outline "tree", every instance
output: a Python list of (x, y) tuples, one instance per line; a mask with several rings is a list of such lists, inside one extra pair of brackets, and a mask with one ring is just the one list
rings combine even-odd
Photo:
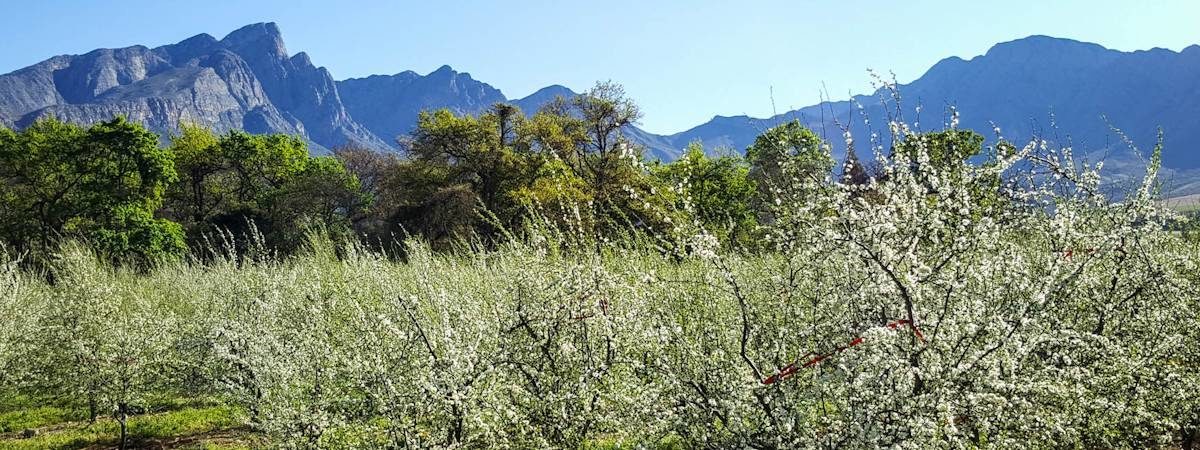
[[(509, 193), (515, 203), (534, 210), (545, 219), (564, 227), (581, 224), (568, 222), (582, 222), (584, 217), (574, 218), (580, 208), (592, 202), (594, 191), (591, 184), (584, 180), (583, 153), (579, 150), (586, 147), (589, 141), (584, 122), (572, 115), (570, 100), (559, 97), (545, 105), (518, 129), (524, 166), (520, 172), (524, 178), (516, 189)], [(588, 217), (586, 226), (590, 229), (593, 221)]]
[(530, 119), (512, 105), (496, 104), (479, 116), (457, 116), (446, 110), (422, 113), (410, 140), (405, 143), (411, 160), (400, 165), (409, 180), (425, 180), (419, 183), (408, 182), (412, 198), (398, 210), (402, 223), (411, 224), (436, 240), (463, 237), (462, 233), (474, 233), (489, 238), (501, 230), (519, 227), (531, 207), (544, 216), (572, 217), (578, 228), (603, 235), (618, 227), (633, 226), (657, 230), (669, 228), (670, 216), (663, 211), (667, 204), (642, 162), (642, 150), (622, 135), (622, 129), (635, 123), (641, 113), (618, 84), (604, 81), (586, 93), (569, 100), (560, 98), (545, 105)]
[(641, 118), (641, 111), (634, 101), (627, 97), (623, 87), (610, 81), (597, 83), (593, 88), (569, 101), (553, 102), (542, 109), (543, 113), (559, 116), (555, 127), (564, 132), (551, 142), (565, 151), (559, 157), (584, 184), (589, 203), (584, 209), (589, 215), (593, 233), (598, 236), (607, 236), (625, 228), (632, 227), (655, 234), (672, 234), (675, 228), (676, 211), (668, 207), (671, 202), (649, 174), (643, 160), (643, 149), (623, 135), (623, 131)]
[(699, 142), (690, 144), (685, 154), (674, 162), (653, 166), (653, 174), (662, 182), (671, 186), (678, 186), (693, 214), (703, 223), (706, 230), (722, 237), (724, 241), (742, 246), (754, 245), (752, 238), (758, 223), (752, 205), (757, 190), (756, 183), (749, 178), (749, 165), (744, 158), (732, 154), (709, 158)]
[(0, 229), (4, 240), (14, 247), (45, 255), (58, 237), (71, 236), (91, 241), (100, 252), (113, 258), (147, 260), (181, 254), (185, 249), (181, 230), (176, 223), (154, 217), (155, 210), (161, 205), (166, 187), (176, 179), (172, 150), (158, 147), (158, 137), (139, 125), (119, 117), (110, 121), (97, 123), (86, 129), (52, 119), (40, 120), (21, 132), (4, 131), (0, 136), (0, 202)]
[(395, 179), (400, 172), (399, 168), (403, 163), (396, 154), (380, 152), (356, 145), (349, 145), (334, 149), (334, 157), (338, 159), (345, 168), (347, 172), (357, 178), (361, 194), (371, 202), (368, 208), (359, 208), (349, 214), (349, 221), (357, 236), (366, 244), (375, 246), (392, 245), (400, 232), (396, 224), (392, 223), (392, 216), (404, 201), (404, 192), (400, 189)]
[(334, 232), (349, 230), (349, 217), (359, 213), (369, 206), (370, 200), (355, 175), (347, 171), (341, 160), (331, 157), (311, 157), (302, 138), (279, 134), (257, 135), (236, 131), (217, 137), (207, 130), (185, 127), (180, 135), (173, 137), (171, 148), (180, 155), (175, 169), (184, 176), (172, 187), (164, 212), (184, 224), (193, 239), (199, 239), (208, 233), (228, 231), (239, 237), (248, 237), (251, 225), (264, 236), (271, 248), (288, 249), (294, 247), (308, 227), (321, 227)]
[(408, 221), (434, 240), (459, 239), (478, 232), (485, 237), (495, 234), (494, 224), (478, 220), (484, 213), (499, 218), (502, 223), (512, 223), (512, 218), (518, 215), (516, 206), (506, 194), (522, 178), (518, 173), (523, 167), (522, 156), (516, 153), (515, 140), (525, 118), (519, 109), (511, 105), (497, 104), (480, 116), (456, 116), (448, 110), (421, 113), (407, 149), (413, 161), (405, 168), (412, 175), (429, 183), (420, 197), (411, 199)]
[(262, 203), (269, 222), (276, 225), (276, 232), (284, 239), (294, 242), (300, 240), (307, 229), (317, 227), (334, 234), (350, 232), (351, 218), (358, 216), (368, 209), (373, 201), (371, 195), (363, 191), (362, 186), (355, 174), (349, 172), (339, 159), (329, 156), (308, 158), (302, 170), (282, 183), (267, 196)]
[(772, 205), (788, 201), (797, 201), (814, 196), (828, 185), (827, 181), (835, 164), (829, 145), (813, 132), (796, 121), (791, 121), (768, 130), (756, 138), (754, 143), (746, 149), (746, 157), (750, 164), (749, 178), (757, 184), (758, 192), (756, 207), (765, 221), (773, 220)]
[(581, 175), (593, 185), (597, 199), (601, 203), (612, 200), (613, 188), (630, 175), (634, 168), (631, 162), (640, 162), (642, 157), (641, 151), (629, 142), (621, 133), (624, 128), (637, 122), (642, 114), (636, 103), (627, 97), (623, 87), (610, 81), (597, 83), (592, 89), (574, 99), (573, 104), (588, 137), (587, 144), (579, 148), (582, 165)]
[(412, 136), (412, 142), (408, 150), (410, 155), (416, 159), (443, 164), (449, 169), (448, 175), (451, 182), (469, 184), (485, 208), (494, 212), (504, 208), (502, 194), (504, 185), (517, 165), (515, 152), (510, 137), (525, 118), (516, 106), (496, 104), (478, 118), (470, 116), (457, 116), (444, 109), (432, 113), (422, 112), (418, 120), (418, 125)]
[(949, 169), (966, 163), (968, 159), (982, 153), (983, 149), (984, 137), (976, 132), (969, 130), (952, 129), (943, 131), (914, 134), (907, 136), (896, 145), (893, 150), (893, 156), (901, 155), (918, 165), (916, 170), (921, 170), (919, 166), (926, 163), (937, 169)]
[(175, 156), (175, 164), (178, 180), (167, 192), (167, 213), (176, 216), (176, 220), (183, 222), (198, 223), (203, 222), (224, 200), (225, 193), (215, 190), (215, 183), (207, 183), (208, 179), (224, 169), (225, 162), (218, 146), (218, 138), (208, 129), (194, 126), (184, 125), (180, 134), (172, 137), (171, 149)]

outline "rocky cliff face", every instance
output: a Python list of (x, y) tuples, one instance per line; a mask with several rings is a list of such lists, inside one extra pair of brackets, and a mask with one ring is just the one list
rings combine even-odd
[[(459, 114), (478, 114), (496, 102), (509, 101), (499, 89), (445, 66), (423, 76), (411, 71), (335, 82), (326, 69), (315, 66), (304, 52), (289, 56), (278, 27), (270, 22), (246, 26), (219, 40), (205, 34), (154, 49), (138, 46), (56, 57), (0, 77), (0, 125), (17, 128), (49, 115), (74, 122), (90, 123), (122, 114), (160, 133), (171, 133), (187, 122), (220, 130), (243, 129), (255, 133), (278, 132), (305, 136), (317, 151), (351, 142), (380, 150), (393, 149), (396, 137), (412, 131), (420, 110), (447, 108)], [(632, 126), (625, 135), (646, 146), (650, 158), (673, 160), (690, 142), (700, 141), (711, 150), (721, 146), (741, 151), (762, 131), (794, 118), (827, 137), (839, 156), (846, 149), (839, 126), (848, 124), (861, 154), (874, 133), (887, 140), (886, 118), (898, 112), (927, 131), (944, 127), (946, 106), (955, 105), (961, 114), (961, 126), (989, 135), (996, 124), (1007, 138), (1020, 141), (1035, 135), (1052, 136), (1085, 152), (1130, 154), (1110, 127), (1120, 128), (1146, 151), (1152, 146), (1159, 126), (1165, 131), (1166, 167), (1200, 169), (1200, 127), (1194, 126), (1200, 107), (1200, 45), (1177, 52), (1159, 49), (1126, 53), (1071, 40), (1034, 36), (994, 46), (985, 54), (969, 60), (948, 57), (917, 80), (899, 87), (903, 105), (881, 105), (879, 93), (815, 105), (767, 118), (717, 116), (705, 124), (671, 135), (656, 135)], [(554, 85), (512, 102), (530, 114), (555, 97), (577, 95), (566, 87)]]
[(221, 131), (240, 129), (258, 133), (275, 132), (302, 135), (312, 143), (316, 151), (353, 141), (382, 151), (389, 146), (351, 118), (339, 98), (334, 80), (325, 69), (313, 66), (304, 53), (289, 58), (277, 26), (268, 23), (247, 26), (219, 41), (205, 33), (175, 44), (152, 49), (140, 46), (117, 49), (101, 49), (82, 55), (60, 56), (0, 77), (0, 123), (21, 128), (46, 115), (77, 123), (91, 123), (122, 114), (164, 135), (177, 131), (182, 124), (195, 124)]
[[(0, 77), (0, 126), (23, 127), (47, 115), (75, 123), (87, 124), (123, 115), (167, 137), (185, 124), (200, 125), (222, 132), (239, 128), (253, 133), (285, 133), (304, 136), (318, 153), (351, 142), (381, 151), (394, 150), (397, 137), (413, 131), (419, 111), (447, 108), (458, 114), (479, 114), (495, 103), (509, 101), (500, 90), (446, 65), (424, 76), (408, 71), (392, 75), (335, 81), (325, 68), (315, 66), (304, 52), (289, 56), (279, 28), (271, 22), (245, 26), (219, 40), (204, 33), (178, 43), (154, 48), (139, 46), (117, 49), (99, 49), (83, 55), (62, 55)], [(576, 94), (563, 86), (551, 86), (516, 102), (530, 113), (557, 96), (571, 97)], [(657, 137), (637, 130), (639, 138), (652, 140)]]
[(352, 115), (376, 135), (392, 142), (399, 136), (407, 134), (415, 128), (419, 111), (446, 108), (458, 114), (478, 114), (494, 104), (508, 100), (499, 90), (487, 84), (473, 79), (469, 73), (458, 73), (449, 66), (442, 67), (424, 76), (408, 71), (392, 75), (377, 75), (364, 78), (350, 79), (338, 82), (337, 87)]

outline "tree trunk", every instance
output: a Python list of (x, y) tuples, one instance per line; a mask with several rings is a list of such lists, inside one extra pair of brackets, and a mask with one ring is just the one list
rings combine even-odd
[(457, 444), (461, 444), (464, 434), (463, 425), (463, 412), (459, 406), (451, 404), (451, 408), (452, 418), (448, 433), (447, 439), (450, 446), (457, 446)]
[(98, 408), (96, 402), (95, 396), (89, 393), (88, 397), (89, 419), (89, 424), (94, 424), (98, 416), (97, 411)]
[(118, 413), (117, 418), (120, 428), (120, 434), (119, 449), (123, 450), (127, 449), (127, 428), (128, 406), (127, 404), (122, 402), (118, 404)]

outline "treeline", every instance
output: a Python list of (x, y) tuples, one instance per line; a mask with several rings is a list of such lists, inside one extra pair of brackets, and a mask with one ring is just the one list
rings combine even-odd
[[(399, 139), (404, 154), (384, 154), (353, 146), (336, 149), (332, 156), (311, 156), (303, 139), (285, 135), (254, 135), (236, 131), (220, 135), (199, 127), (185, 127), (163, 147), (155, 134), (122, 118), (86, 127), (46, 119), (20, 131), (0, 130), (0, 238), (9, 249), (44, 256), (63, 238), (82, 239), (113, 259), (142, 262), (181, 255), (192, 249), (234, 245), (288, 254), (314, 229), (388, 250), (408, 236), (418, 235), (440, 248), (459, 242), (487, 243), (523, 229), (531, 217), (586, 236), (608, 236), (634, 228), (656, 236), (676, 236), (681, 227), (702, 228), (728, 246), (752, 249), (761, 241), (762, 224), (773, 221), (771, 206), (786, 191), (828, 188), (835, 164), (826, 142), (795, 121), (766, 131), (742, 156), (735, 151), (710, 157), (697, 142), (677, 162), (644, 162), (642, 150), (620, 133), (640, 118), (640, 111), (618, 84), (600, 83), (586, 93), (570, 99), (558, 98), (530, 116), (510, 104), (496, 104), (479, 116), (455, 115), (448, 111), (422, 112), (414, 132)], [(952, 131), (924, 135), (935, 157), (961, 161), (981, 151), (983, 139), (972, 132)], [(847, 182), (868, 184), (867, 171), (851, 153), (843, 172)]]
[[(1155, 193), (1161, 145), (1135, 191), (1115, 202), (1102, 192), (1099, 168), (1046, 141), (996, 145), (976, 156), (983, 139), (970, 132), (909, 133), (872, 152), (871, 167), (851, 163), (834, 183), (829, 152), (818, 137), (793, 122), (767, 131), (742, 159), (707, 158), (694, 151), (677, 163), (641, 165), (627, 147), (596, 144), (582, 127), (570, 145), (542, 146), (531, 130), (589, 123), (576, 104), (565, 112), (528, 119), (500, 106), (479, 119), (427, 113), (402, 159), (343, 150), (335, 157), (310, 158), (292, 138), (185, 131), (162, 151), (146, 139), (137, 158), (119, 141), (146, 134), (120, 121), (86, 129), (44, 124), (5, 139), (39, 150), (58, 132), (114, 162), (85, 158), (18, 167), (46, 168), (49, 185), (15, 184), (41, 196), (45, 187), (70, 186), (61, 204), (81, 209), (58, 229), (104, 242), (152, 242), (175, 231), (183, 246), (213, 230), (254, 223), (274, 246), (291, 247), (307, 221), (382, 238), (401, 225), (447, 244), (459, 232), (490, 248), (485, 252), (435, 252), (427, 239), (407, 239), (402, 259), (316, 234), (287, 259), (229, 253), (152, 265), (142, 270), (116, 270), (85, 245), (61, 245), (43, 270), (21, 270), (19, 256), (0, 251), (0, 402), (13, 405), (16, 426), (0, 432), (0, 447), (45, 448), (67, 440), (58, 430), (114, 430), (105, 445), (155, 446), (142, 424), (168, 416), (159, 405), (211, 400), (271, 448), (1061, 448), (1195, 448), (1200, 435), (1200, 246), (1182, 239)], [(630, 242), (612, 234), (632, 225), (683, 243), (664, 253), (643, 233)], [(506, 228), (531, 214), (563, 224), (522, 228), (518, 239), (505, 239)], [(614, 244), (563, 239), (565, 233), (605, 234)], [(43, 417), (72, 417), (79, 425), (26, 425)], [(760, 236), (767, 252), (739, 252)], [(118, 423), (82, 425), (107, 415)], [(30, 201), (32, 211), (58, 211)]]

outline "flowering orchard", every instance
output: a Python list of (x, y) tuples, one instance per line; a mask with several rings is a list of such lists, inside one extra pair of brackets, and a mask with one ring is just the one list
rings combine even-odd
[(15, 257), (0, 272), (0, 395), (73, 400), (102, 416), (127, 417), (154, 396), (209, 397), (240, 407), (247, 425), (279, 446), (301, 448), (566, 448), (612, 446), (743, 448), (852, 447), (1192, 447), (1200, 441), (1200, 251), (1169, 228), (1176, 219), (1155, 200), (1157, 149), (1144, 182), (1127, 196), (1106, 199), (1097, 171), (1065, 150), (1036, 139), (1026, 145), (999, 144), (967, 163), (954, 134), (919, 135), (893, 124), (894, 150), (865, 167), (847, 168), (844, 180), (820, 180), (782, 160), (768, 190), (776, 197), (764, 230), (769, 250), (753, 253), (726, 250), (699, 222), (678, 225), (678, 237), (650, 237), (606, 245), (582, 244), (546, 225), (487, 252), (435, 252), (412, 240), (401, 263), (361, 248), (313, 238), (306, 253), (283, 259), (226, 256), (200, 262), (167, 263), (141, 274), (112, 268), (79, 247), (64, 247), (50, 275), (18, 270)]

